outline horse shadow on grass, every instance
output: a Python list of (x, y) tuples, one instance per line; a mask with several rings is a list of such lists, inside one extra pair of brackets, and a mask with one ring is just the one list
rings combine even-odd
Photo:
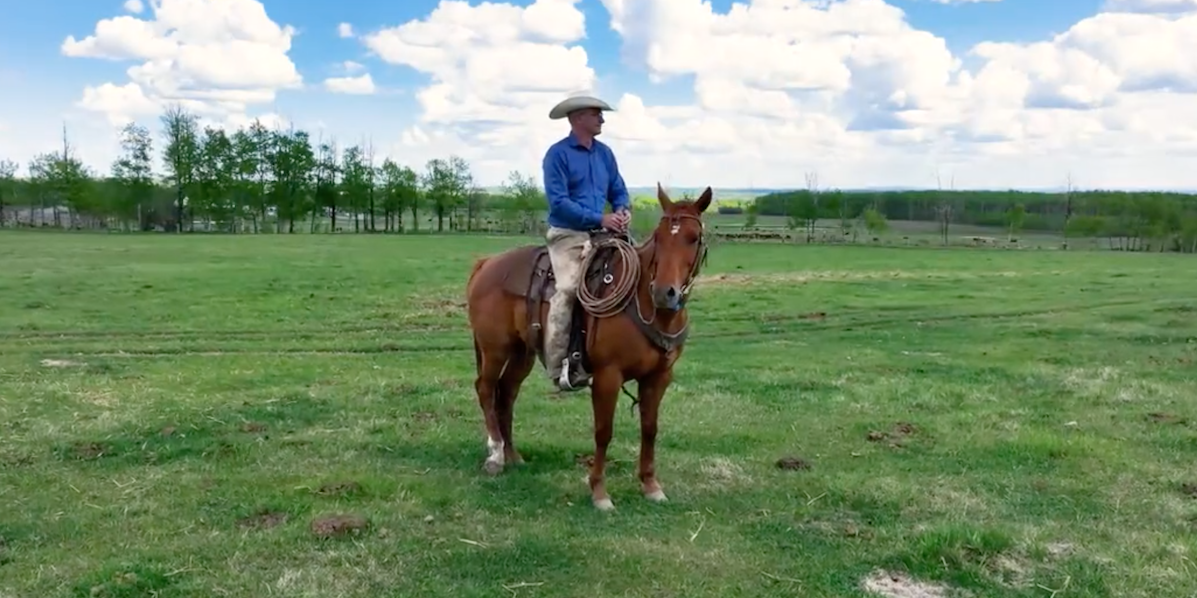
[[(547, 507), (590, 507), (590, 495), (586, 480), (593, 446), (587, 442), (530, 441), (518, 447), (524, 462), (520, 464), (508, 463), (500, 474), (492, 476), (482, 471), (487, 449), (481, 439), (455, 437), (425, 438), (378, 439), (370, 448), (384, 464), (391, 464), (397, 472), (404, 472), (414, 478), (430, 478), (429, 489), (448, 505), (482, 510), (498, 514), (524, 510), (530, 515)], [(609, 487), (620, 489), (620, 494), (638, 493), (636, 474), (638, 454), (614, 454), (608, 460), (606, 472)]]

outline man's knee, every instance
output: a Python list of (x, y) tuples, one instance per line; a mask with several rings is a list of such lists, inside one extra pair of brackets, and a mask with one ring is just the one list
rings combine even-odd
[(561, 277), (557, 278), (556, 287), (556, 295), (560, 295), (562, 302), (575, 299), (577, 294), (578, 284), (577, 276), (570, 276), (568, 277)]

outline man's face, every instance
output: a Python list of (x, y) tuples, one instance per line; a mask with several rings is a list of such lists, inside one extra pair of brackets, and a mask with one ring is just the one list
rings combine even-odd
[(600, 134), (604, 120), (601, 109), (587, 108), (578, 111), (574, 113), (574, 118), (575, 126), (591, 135), (596, 136)]

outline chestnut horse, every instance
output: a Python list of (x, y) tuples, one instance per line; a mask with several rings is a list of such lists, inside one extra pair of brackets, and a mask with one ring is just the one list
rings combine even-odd
[[(626, 381), (637, 380), (641, 438), (638, 472), (643, 494), (651, 501), (667, 500), (653, 467), (659, 405), (672, 379), (672, 369), (682, 352), (689, 325), (685, 302), (707, 252), (702, 215), (713, 200), (710, 186), (695, 201), (672, 201), (658, 183), (658, 200), (663, 214), (649, 240), (634, 249), (627, 241), (603, 232), (592, 232), (579, 284), (580, 303), (573, 310), (581, 315), (585, 340), (573, 346), (583, 348), (592, 378), (590, 385), (593, 416), (594, 454), (588, 479), (595, 508), (605, 511), (615, 508), (605, 488), (604, 473), (618, 395)], [(552, 285), (545, 245), (518, 247), (477, 261), (467, 283), (468, 316), (473, 335), (477, 372), (475, 387), (485, 422), (487, 456), (483, 470), (497, 476), (507, 463), (523, 463), (512, 439), (513, 408), (523, 382), (533, 369), (539, 354), (543, 364), (543, 340), (538, 333), (544, 328)], [(601, 303), (616, 303), (615, 309), (603, 310), (596, 306)], [(616, 255), (603, 261), (602, 252)]]

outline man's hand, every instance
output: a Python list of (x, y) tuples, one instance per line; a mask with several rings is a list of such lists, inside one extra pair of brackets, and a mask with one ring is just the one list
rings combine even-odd
[(624, 223), (621, 215), (614, 213), (611, 213), (602, 215), (602, 227), (608, 230), (620, 232), (623, 230)]
[(630, 224), (630, 217), (631, 219), (630, 211), (626, 208), (622, 208), (615, 213), (620, 217), (622, 225), (622, 231), (626, 232)]

